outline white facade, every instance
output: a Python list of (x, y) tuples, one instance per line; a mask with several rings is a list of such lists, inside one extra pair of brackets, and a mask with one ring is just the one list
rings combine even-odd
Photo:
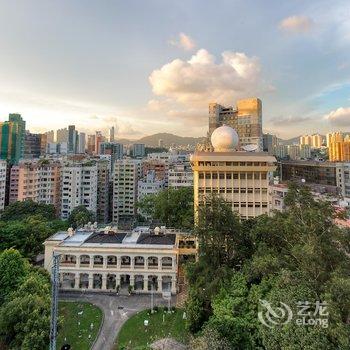
[(190, 163), (185, 162), (187, 163), (177, 163), (169, 165), (168, 180), (168, 186), (172, 188), (193, 187), (193, 171), (190, 164)]
[(350, 196), (350, 163), (344, 163), (337, 163), (336, 166), (336, 176), (337, 186), (340, 190), (343, 197), (345, 197), (349, 198)]
[(179, 288), (178, 279), (179, 270), (178, 266), (181, 262), (180, 255), (185, 255), (195, 257), (197, 250), (197, 242), (194, 237), (178, 232), (164, 230), (161, 235), (151, 231), (148, 227), (137, 228), (130, 232), (122, 232), (109, 227), (99, 230), (86, 228), (75, 231), (71, 229), (54, 234), (44, 242), (45, 248), (45, 256), (44, 265), (47, 270), (51, 271), (53, 253), (61, 255), (60, 264), (60, 289), (88, 290), (92, 292), (108, 291), (110, 292), (127, 291), (129, 287), (136, 293), (154, 293), (170, 292), (174, 295)]
[(0, 210), (3, 210), (5, 205), (5, 199), (6, 181), (6, 176), (7, 164), (5, 160), (0, 160)]
[(115, 162), (115, 169), (113, 177), (113, 222), (117, 223), (121, 220), (126, 220), (133, 219), (136, 213), (137, 192), (139, 179), (141, 174), (141, 160), (131, 159), (122, 159)]
[(269, 186), (269, 190), (271, 198), (271, 210), (276, 210), (282, 212), (286, 209), (286, 207), (284, 203), (284, 199), (288, 192), (288, 186), (285, 184), (272, 184)]
[(92, 211), (96, 216), (97, 206), (97, 198), (98, 172), (97, 165), (75, 164), (63, 166), (61, 176), (61, 219), (67, 219), (74, 208), (83, 204), (89, 211)]
[(164, 187), (164, 181), (156, 179), (156, 175), (154, 170), (152, 170), (147, 173), (146, 177), (138, 181), (138, 201), (142, 199), (144, 197), (148, 195), (155, 194), (162, 190)]

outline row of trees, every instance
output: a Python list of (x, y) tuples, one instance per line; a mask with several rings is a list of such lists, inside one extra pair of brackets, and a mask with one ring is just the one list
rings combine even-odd
[(42, 269), (32, 267), (18, 250), (10, 249), (0, 252), (0, 343), (4, 344), (8, 349), (19, 350), (42, 350), (47, 349), (49, 342), (50, 316), (50, 278), (46, 271)]
[(80, 227), (90, 221), (93, 221), (93, 215), (83, 206), (78, 207), (73, 210), (67, 222), (57, 218), (55, 209), (53, 205), (41, 204), (29, 201), (23, 202), (16, 202), (6, 207), (0, 216), (0, 251), (11, 248), (17, 248), (24, 257), (34, 260), (37, 255), (43, 251), (43, 242), (52, 234), (60, 230), (66, 230), (70, 226), (74, 228)]
[[(337, 227), (334, 223), (337, 214), (329, 203), (315, 201), (307, 188), (291, 185), (288, 195), (285, 199), (288, 209), (285, 213), (275, 213), (273, 217), (263, 216), (242, 223), (222, 199), (213, 197), (210, 204), (202, 208), (199, 214), (200, 219), (195, 231), (200, 241), (199, 261), (187, 266), (187, 276), (189, 283), (189, 299), (187, 304), (188, 328), (196, 336), (193, 349), (266, 349), (270, 350), (287, 349), (350, 349), (350, 231)], [(328, 328), (324, 328), (320, 325), (312, 326), (300, 326), (293, 322), (271, 328), (266, 327), (258, 320), (258, 312), (263, 310), (259, 300), (267, 300), (276, 308), (283, 302), (289, 305), (295, 316), (298, 312), (297, 301), (328, 302), (329, 322)]]

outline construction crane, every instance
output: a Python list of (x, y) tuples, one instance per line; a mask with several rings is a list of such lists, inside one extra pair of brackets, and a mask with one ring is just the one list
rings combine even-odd
[(59, 278), (59, 268), (60, 254), (53, 253), (53, 258), (51, 273), (51, 314), (50, 337), (50, 345), (49, 350), (56, 350), (57, 327), (58, 311), (58, 300)]

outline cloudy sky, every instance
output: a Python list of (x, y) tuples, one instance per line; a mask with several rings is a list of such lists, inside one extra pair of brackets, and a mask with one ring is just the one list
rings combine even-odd
[(157, 132), (168, 132), (189, 136), (203, 136), (207, 130), (207, 103), (216, 101), (228, 105), (234, 105), (236, 98), (258, 96), (263, 100), (263, 129), (286, 139), (306, 132), (350, 131), (350, 0), (294, 0), (288, 1), (266, 0), (176, 0), (94, 0), (0, 0), (0, 121), (5, 120), (10, 112), (22, 113), (30, 130), (38, 132), (74, 124), (81, 131), (106, 130), (113, 125), (117, 127), (119, 137), (136, 138)]

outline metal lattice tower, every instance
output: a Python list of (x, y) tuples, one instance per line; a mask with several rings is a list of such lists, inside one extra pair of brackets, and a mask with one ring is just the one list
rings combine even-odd
[(57, 323), (58, 313), (58, 299), (59, 277), (59, 265), (60, 255), (53, 253), (53, 261), (51, 273), (51, 289), (52, 287), (51, 294), (51, 315), (50, 338), (50, 345), (49, 350), (56, 350)]

